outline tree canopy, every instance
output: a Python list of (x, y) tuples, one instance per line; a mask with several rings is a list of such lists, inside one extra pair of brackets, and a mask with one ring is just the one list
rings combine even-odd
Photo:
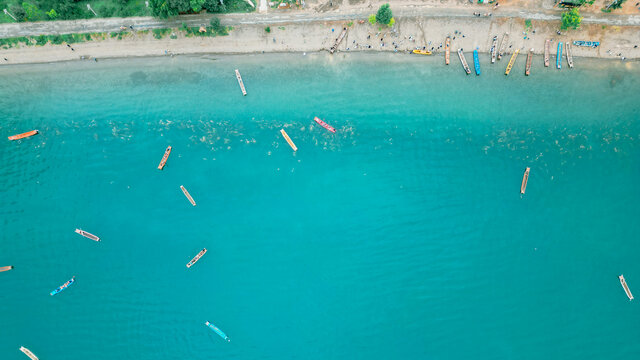
[(574, 8), (568, 11), (567, 11), (562, 14), (562, 29), (569, 29), (567, 28), (575, 29), (579, 28), (580, 25), (583, 18), (580, 15), (578, 8)]
[(390, 23), (393, 16), (392, 12), (388, 3), (381, 5), (377, 12), (376, 17), (376, 21), (379, 23), (387, 25)]

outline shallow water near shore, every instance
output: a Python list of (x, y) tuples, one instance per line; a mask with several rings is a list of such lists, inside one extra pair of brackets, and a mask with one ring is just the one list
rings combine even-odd
[[(530, 77), (523, 76), (525, 57), (521, 55), (509, 77), (503, 75), (507, 60), (490, 66), (487, 54), (481, 54), (482, 76), (466, 76), (453, 52), (448, 67), (441, 58), (381, 54), (210, 56), (114, 60), (0, 67), (0, 196), (0, 266), (13, 265), (16, 269), (0, 274), (0, 359), (24, 359), (18, 348), (25, 345), (43, 360), (110, 359), (497, 359), (630, 359), (640, 353), (637, 299), (629, 302), (616, 276), (624, 274), (632, 292), (640, 292), (638, 199), (640, 174), (639, 64), (575, 58), (575, 69), (544, 68), (538, 56)], [(40, 135), (11, 143), (5, 137), (38, 128)], [(518, 193), (524, 168), (532, 168), (525, 196)], [(210, 321), (232, 338), (228, 344), (204, 325)], [(74, 275), (77, 282), (57, 296), (48, 294)], [(168, 144), (174, 148), (163, 172), (156, 168)], [(284, 127), (299, 149), (294, 154), (278, 132)], [(102, 237), (97, 243), (73, 233), (77, 227)], [(242, 75), (249, 94), (243, 98), (234, 74), (236, 67)], [(204, 247), (209, 252), (189, 270), (184, 265)], [(337, 129), (335, 135), (314, 124), (317, 115)], [(193, 208), (179, 189), (184, 184), (198, 204)]]

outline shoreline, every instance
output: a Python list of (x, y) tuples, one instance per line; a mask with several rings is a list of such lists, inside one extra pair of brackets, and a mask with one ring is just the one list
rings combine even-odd
[[(242, 67), (258, 62), (280, 61), (285, 63), (310, 62), (319, 61), (336, 66), (350, 66), (354, 64), (367, 63), (373, 65), (379, 65), (401, 63), (422, 65), (440, 71), (448, 71), (470, 79), (481, 78), (490, 73), (498, 74), (505, 78), (520, 77), (528, 78), (524, 74), (526, 55), (520, 54), (511, 73), (508, 77), (504, 74), (510, 55), (495, 63), (490, 63), (490, 53), (480, 52), (480, 60), (483, 76), (476, 76), (474, 72), (472, 54), (464, 52), (472, 71), (470, 75), (466, 75), (456, 54), (452, 54), (450, 66), (445, 64), (443, 53), (432, 56), (375, 51), (356, 51), (332, 55), (325, 51), (302, 52), (284, 52), (254, 53), (201, 53), (175, 54), (174, 56), (154, 55), (115, 57), (105, 58), (97, 63), (75, 59), (52, 62), (35, 62), (0, 66), (0, 75), (36, 71), (81, 71), (116, 67), (126, 70), (128, 65), (135, 66), (145, 64), (150, 67), (161, 66), (187, 66), (204, 62), (223, 62), (242, 71)], [(635, 72), (640, 70), (640, 61), (611, 61), (611, 59), (592, 57), (574, 57), (575, 69), (569, 69), (564, 58), (561, 70), (557, 70), (553, 61), (548, 68), (543, 66), (543, 55), (534, 53), (532, 78), (542, 71), (553, 73), (568, 73), (577, 70), (601, 71), (611, 69)]]
[[(177, 29), (171, 29), (173, 37), (155, 38), (153, 33), (148, 31), (125, 32), (120, 40), (105, 32), (99, 39), (71, 44), (75, 52), (64, 43), (60, 45), (28, 46), (24, 45), (0, 50), (0, 65), (48, 63), (79, 60), (150, 57), (150, 56), (224, 54), (231, 55), (273, 53), (309, 53), (325, 51), (331, 46), (344, 26), (350, 29), (336, 52), (405, 52), (424, 47), (434, 52), (433, 56), (441, 56), (444, 51), (444, 42), (447, 36), (452, 37), (451, 52), (453, 57), (457, 48), (463, 48), (467, 55), (475, 49), (482, 53), (489, 53), (493, 35), (498, 37), (499, 45), (505, 32), (510, 34), (505, 56), (512, 53), (515, 48), (521, 48), (521, 56), (525, 56), (530, 48), (534, 48), (534, 54), (544, 54), (544, 40), (552, 39), (550, 56), (555, 61), (557, 41), (568, 42), (575, 40), (601, 41), (600, 47), (595, 49), (572, 46), (574, 58), (599, 58), (620, 60), (623, 56), (627, 61), (640, 59), (640, 26), (632, 26), (604, 28), (600, 25), (583, 25), (582, 29), (567, 31), (558, 36), (556, 22), (536, 20), (531, 21), (532, 26), (525, 39), (525, 20), (521, 18), (498, 18), (480, 17), (471, 19), (399, 17), (393, 29), (367, 23), (360, 24), (356, 21), (319, 21), (302, 24), (294, 23), (273, 25), (267, 33), (263, 24), (240, 25), (230, 30), (229, 35), (210, 37), (190, 37)], [(458, 59), (452, 58), (452, 65)]]

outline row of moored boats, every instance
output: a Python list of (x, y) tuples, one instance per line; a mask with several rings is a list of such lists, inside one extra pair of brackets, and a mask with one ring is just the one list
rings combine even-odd
[[(501, 59), (505, 54), (509, 40), (509, 34), (505, 33), (499, 46), (498, 45), (498, 37), (494, 35), (490, 49), (491, 61), (492, 64)], [(559, 42), (557, 46), (556, 59), (556, 65), (557, 69), (562, 69), (563, 46), (566, 52), (566, 58), (569, 68), (573, 68), (573, 57), (570, 43), (563, 44), (563, 42)], [(471, 69), (465, 57), (463, 49), (459, 48), (457, 51), (462, 67), (467, 75), (471, 74)], [(520, 52), (520, 49), (515, 49), (510, 58), (505, 71), (505, 75), (509, 75), (513, 67)], [(476, 75), (481, 75), (481, 70), (478, 49), (474, 49), (473, 54), (474, 68)], [(532, 47), (528, 52), (525, 67), (525, 75), (530, 75), (534, 50)], [(549, 65), (551, 39), (546, 39), (545, 44), (544, 64), (547, 68)], [(600, 44), (599, 42), (583, 41), (574, 41), (573, 45), (592, 48), (597, 48)], [(449, 65), (450, 62), (451, 38), (447, 37), (445, 43), (445, 64)], [(426, 50), (413, 50), (413, 53), (423, 55), (431, 55), (433, 52)]]

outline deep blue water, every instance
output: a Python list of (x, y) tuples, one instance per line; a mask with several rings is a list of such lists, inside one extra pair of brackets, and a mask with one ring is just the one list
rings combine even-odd
[[(17, 349), (25, 345), (43, 360), (118, 359), (629, 359), (640, 355), (639, 307), (625, 295), (616, 276), (624, 274), (631, 289), (640, 295), (639, 190), (640, 175), (639, 64), (576, 60), (575, 70), (543, 68), (538, 57), (530, 77), (523, 77), (523, 58), (508, 77), (503, 76), (506, 61), (490, 66), (487, 54), (481, 54), (482, 76), (465, 76), (455, 57), (447, 68), (440, 57), (293, 54), (272, 56), (186, 57), (0, 67), (0, 266), (13, 265), (16, 269), (0, 274), (0, 359), (26, 359)], [(40, 135), (11, 143), (5, 137), (38, 128)], [(243, 98), (232, 70), (240, 68), (249, 94)], [(228, 344), (203, 324), (210, 320), (233, 340)], [(167, 144), (174, 149), (163, 172), (156, 169)], [(53, 298), (48, 293), (75, 275), (76, 283)], [(518, 193), (524, 168), (532, 168), (525, 196)], [(184, 265), (205, 246), (210, 251), (190, 270)], [(79, 227), (103, 238), (99, 244), (73, 233)], [(335, 135), (313, 124), (316, 115), (338, 129)], [(294, 154), (278, 132), (284, 127), (299, 149)], [(198, 204), (193, 208), (179, 189), (184, 184)]]

